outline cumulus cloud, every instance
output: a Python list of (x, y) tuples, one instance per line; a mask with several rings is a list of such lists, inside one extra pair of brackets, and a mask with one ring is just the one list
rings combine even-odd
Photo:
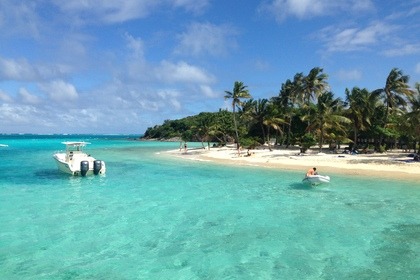
[[(110, 118), (105, 115), (103, 110), (99, 110), (90, 106), (89, 108), (75, 108), (67, 110), (63, 112), (57, 112), (56, 116), (62, 124), (68, 127), (73, 127), (77, 126), (79, 128), (97, 128), (103, 125), (107, 125), (110, 119)], [(112, 116), (111, 114), (108, 116)]]
[(157, 92), (157, 96), (161, 99), (159, 100), (165, 100), (166, 103), (170, 103), (169, 104), (175, 111), (179, 111), (181, 108), (180, 95), (178, 91), (169, 89), (164, 89), (166, 90), (160, 90)]
[(205, 94), (203, 95), (207, 97), (214, 98), (219, 97), (219, 93), (214, 91), (210, 86), (206, 85), (200, 85), (200, 89), (202, 93), (203, 94)]
[(8, 103), (13, 102), (13, 99), (6, 93), (0, 89), (0, 101), (5, 102), (3, 103)]
[(124, 40), (125, 38), (127, 52), (125, 54), (125, 62), (121, 65), (120, 78), (123, 80), (127, 80), (136, 82), (143, 81), (149, 81), (153, 80), (153, 70), (151, 70), (152, 66), (148, 64), (145, 55), (145, 48), (143, 40), (140, 38), (136, 38), (128, 33), (124, 33)]
[(39, 76), (36, 68), (35, 68), (25, 59), (16, 60), (12, 59), (4, 59), (0, 57), (0, 80), (35, 80)]
[(144, 44), (141, 38), (136, 38), (126, 32), (124, 35), (124, 39), (125, 38), (127, 43), (127, 47), (133, 57), (143, 59), (144, 55)]
[(71, 71), (71, 67), (66, 65), (57, 63), (54, 65), (43, 65), (34, 63), (30, 63), (26, 58), (16, 59), (7, 59), (0, 57), (0, 80), (31, 81), (37, 81), (49, 79), (59, 77), (65, 75)]
[(326, 49), (331, 52), (344, 51), (351, 51), (360, 50), (387, 40), (398, 27), (394, 25), (390, 25), (382, 22), (375, 22), (363, 28), (359, 27), (350, 27), (344, 28), (333, 26), (327, 27), (321, 30), (316, 36), (325, 43)]
[(55, 80), (41, 85), (40, 86), (47, 94), (51, 99), (51, 100), (62, 103), (62, 102), (71, 101), (77, 100), (79, 95), (77, 92), (75, 87), (71, 84), (61, 80)]
[(178, 36), (180, 42), (179, 43), (175, 50), (176, 53), (198, 55), (202, 54), (221, 55), (226, 54), (231, 49), (236, 47), (237, 45), (235, 38), (237, 33), (234, 28), (226, 25), (220, 25), (220, 26), (209, 23), (192, 23), (185, 32)]
[(21, 99), (22, 102), (30, 104), (34, 104), (35, 105), (40, 103), (40, 101), (41, 101), (39, 97), (35, 95), (30, 93), (27, 89), (23, 88), (20, 88), (19, 91), (19, 95)]
[(300, 19), (305, 19), (320, 16), (330, 15), (345, 12), (359, 12), (372, 10), (374, 6), (371, 0), (272, 0), (260, 6), (260, 10), (266, 12), (273, 14), (278, 21), (282, 21), (289, 17), (296, 17)]
[(187, 63), (183, 61), (177, 63), (173, 63), (168, 61), (162, 61), (160, 66), (156, 70), (156, 77), (158, 77), (163, 81), (170, 83), (182, 82), (185, 83), (201, 83), (208, 84), (214, 82), (214, 77), (206, 72), (205, 70), (193, 65)]
[(30, 105), (2, 104), (0, 107), (0, 119), (2, 124), (6, 126), (10, 125), (25, 124), (31, 123), (31, 121), (34, 121), (39, 118), (34, 117), (38, 114), (38, 110), (34, 107)]

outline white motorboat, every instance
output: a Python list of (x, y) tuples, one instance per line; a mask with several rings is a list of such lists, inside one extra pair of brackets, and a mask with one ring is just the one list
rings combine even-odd
[(329, 176), (317, 175), (312, 175), (308, 176), (304, 176), (306, 177), (301, 181), (304, 183), (306, 183), (312, 185), (318, 185), (324, 183), (328, 183), (330, 182), (330, 178)]
[(66, 173), (77, 176), (84, 176), (93, 174), (97, 175), (100, 174), (104, 174), (106, 170), (105, 162), (101, 160), (98, 160), (84, 152), (83, 149), (86, 145), (91, 143), (85, 142), (61, 142), (66, 145), (66, 151), (57, 153), (53, 155), (59, 170)]

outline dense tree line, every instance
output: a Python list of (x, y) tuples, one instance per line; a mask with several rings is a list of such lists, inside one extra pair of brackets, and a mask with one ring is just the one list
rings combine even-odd
[(375, 150), (381, 152), (391, 148), (419, 149), (420, 137), (420, 84), (416, 83), (414, 90), (409, 87), (409, 77), (397, 68), (392, 69), (386, 79), (383, 87), (372, 91), (362, 88), (355, 87), (345, 90), (345, 99), (336, 98), (330, 90), (326, 75), (321, 68), (315, 67), (308, 74), (298, 73), (283, 83), (277, 96), (255, 100), (244, 83), (236, 80), (232, 91), (225, 91), (225, 98), (231, 101), (233, 111), (221, 110), (214, 112), (207, 112), (177, 120), (167, 120), (162, 124), (146, 130), (143, 138), (165, 139), (178, 138), (184, 141), (189, 141), (216, 142), (222, 144), (234, 142), (243, 147), (250, 147), (266, 143), (271, 150), (271, 145), (300, 145), (303, 150), (316, 145), (321, 149), (326, 143), (333, 149), (343, 144), (349, 145), (353, 148)]

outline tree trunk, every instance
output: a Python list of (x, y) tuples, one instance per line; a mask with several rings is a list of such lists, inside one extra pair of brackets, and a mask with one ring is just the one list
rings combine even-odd
[(354, 133), (353, 138), (354, 136), (353, 142), (354, 140), (354, 144), (356, 147), (357, 141), (358, 131), (355, 125), (354, 127)]
[(263, 135), (263, 142), (267, 141), (266, 140), (266, 138), (264, 126), (261, 122), (262, 137)]
[(288, 148), (291, 143), (291, 127), (292, 121), (292, 117), (291, 115), (289, 119), (288, 130), (287, 140), (287, 144), (286, 148)]
[(240, 147), (239, 140), (238, 131), (237, 127), (236, 116), (235, 108), (233, 105), (233, 117), (234, 121), (235, 135), (236, 139), (235, 140), (237, 144), (237, 146), (238, 152)]
[(321, 154), (322, 150), (323, 142), (324, 135), (324, 131), (323, 126), (321, 126), (320, 131), (320, 138), (319, 149), (320, 147), (319, 151)]

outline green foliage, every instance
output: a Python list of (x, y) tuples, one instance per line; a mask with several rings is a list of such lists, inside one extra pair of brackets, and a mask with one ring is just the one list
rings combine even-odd
[(308, 133), (307, 133), (303, 135), (300, 140), (300, 143), (303, 148), (307, 148), (307, 149), (311, 147), (312, 146), (314, 146), (317, 142), (315, 138), (312, 134)]
[(379, 145), (378, 150), (379, 153), (383, 153), (386, 152), (386, 146), (384, 145)]
[(165, 120), (163, 124), (148, 128), (144, 134), (143, 138), (146, 139), (168, 140), (170, 139), (179, 138), (185, 141), (200, 141), (223, 142), (227, 142), (230, 134), (234, 131), (232, 121), (232, 113), (225, 110), (221, 110), (215, 113), (203, 112), (197, 115), (175, 120)]
[(261, 145), (262, 144), (258, 138), (252, 137), (250, 138), (242, 138), (240, 143), (243, 148), (250, 149), (254, 149), (256, 147)]
[(306, 75), (298, 73), (292, 78), (283, 83), (277, 97), (253, 100), (246, 86), (241, 82), (235, 82), (232, 91), (225, 91), (225, 99), (230, 99), (232, 107), (231, 112), (223, 109), (216, 112), (204, 112), (197, 115), (175, 120), (165, 120), (163, 124), (148, 128), (144, 134), (144, 138), (165, 140), (178, 138), (186, 141), (217, 142), (223, 144), (235, 142), (235, 138), (244, 147), (257, 146), (275, 137), (279, 144), (292, 145), (299, 144), (306, 149), (318, 143), (320, 150), (324, 142), (338, 144), (352, 142), (356, 145), (366, 145), (374, 143), (376, 150), (380, 151), (386, 147), (391, 147), (400, 139), (408, 146), (413, 147), (420, 142), (420, 85), (416, 84), (415, 90), (410, 89), (408, 85), (408, 76), (404, 75), (400, 69), (392, 69), (383, 88), (370, 92), (366, 89), (355, 87), (345, 92), (345, 102), (334, 97), (334, 93), (328, 91), (327, 75), (323, 73), (323, 69), (315, 67)]

